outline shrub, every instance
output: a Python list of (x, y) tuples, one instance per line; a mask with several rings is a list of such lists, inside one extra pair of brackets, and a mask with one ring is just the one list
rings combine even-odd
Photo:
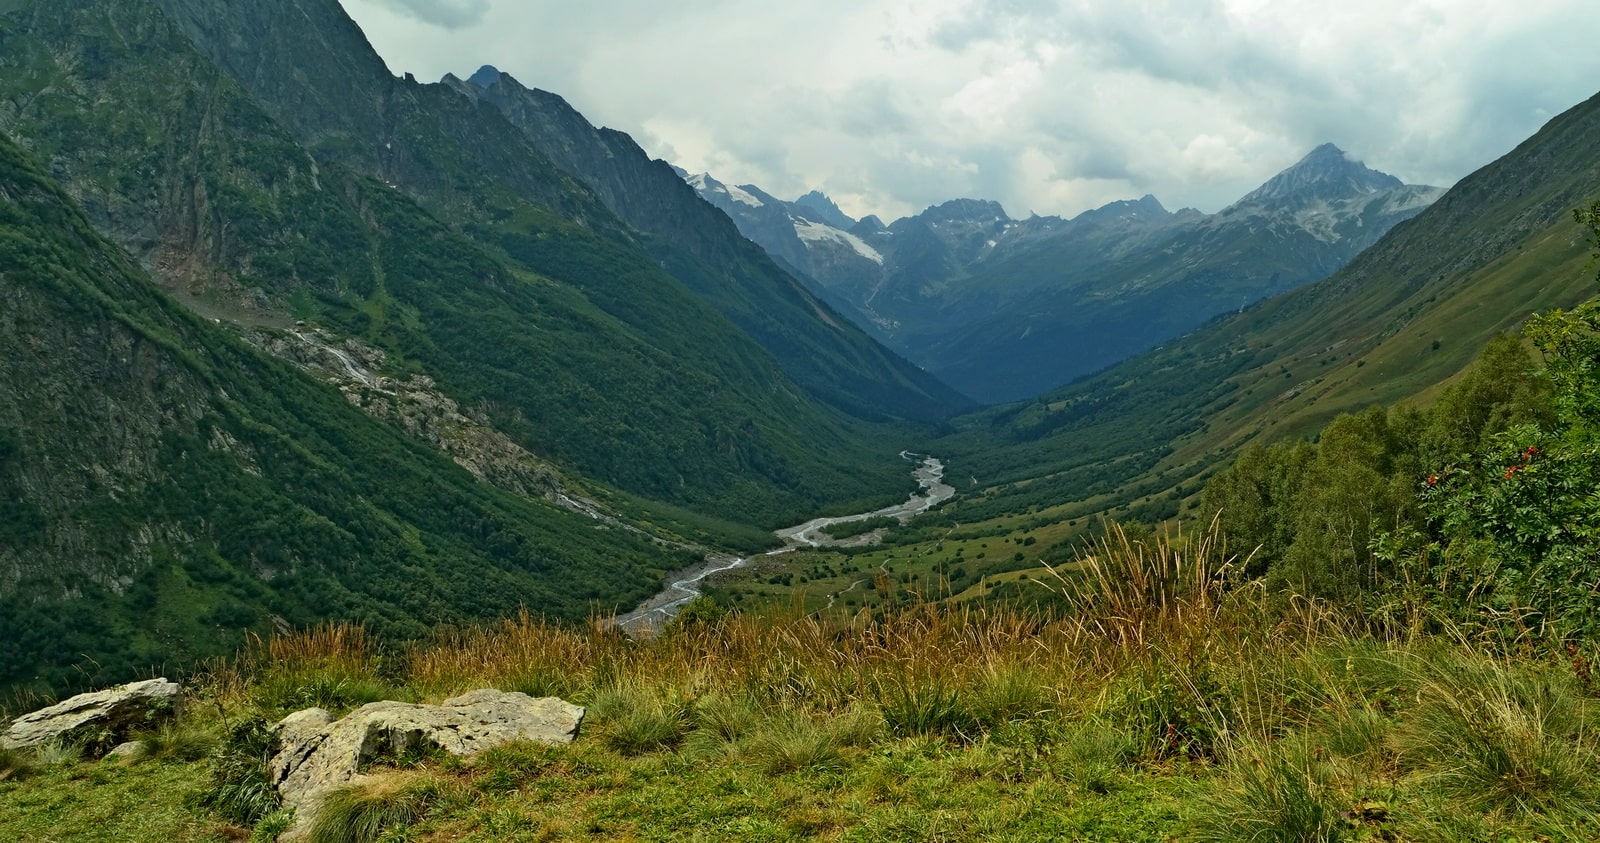
[(198, 797), (199, 804), (240, 825), (253, 826), (280, 809), (281, 803), (273, 787), (267, 765), (273, 742), (273, 728), (265, 719), (257, 716), (245, 718), (229, 726), (223, 740), (214, 750), (210, 760), (210, 782)]

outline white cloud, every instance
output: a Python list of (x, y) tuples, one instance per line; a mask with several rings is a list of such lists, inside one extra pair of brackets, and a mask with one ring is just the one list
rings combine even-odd
[(959, 195), (997, 199), (1010, 211), (1071, 214), (1107, 201), (1153, 193), (1167, 205), (1215, 210), (1244, 194), (1321, 142), (1333, 141), (1368, 164), (1411, 181), (1446, 185), (1509, 150), (1554, 115), (1594, 93), (1600, 57), (1588, 42), (1588, 5), (1577, 0), (1345, 0), (1337, 4), (1296, 0), (814, 0), (803, 5), (746, 0), (602, 0), (581, 4), (529, 4), (503, 0), (343, 0), (392, 68), (430, 79), (492, 63), (529, 85), (561, 93), (593, 121), (629, 132), (650, 152), (733, 183), (753, 182), (782, 197), (822, 188), (853, 214), (878, 213), (889, 219)]

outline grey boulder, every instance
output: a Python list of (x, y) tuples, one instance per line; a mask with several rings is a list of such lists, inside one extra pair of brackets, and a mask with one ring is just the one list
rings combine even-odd
[(468, 756), (515, 740), (564, 745), (576, 737), (585, 709), (552, 697), (535, 699), (521, 693), (485, 689), (455, 697), (435, 706), (386, 701), (367, 704), (338, 721), (323, 709), (308, 709), (288, 716), (276, 726), (276, 751), (268, 762), (272, 780), (286, 807), (296, 809), (296, 824), (285, 837), (292, 839), (303, 834), (330, 791), (362, 781), (358, 774), (362, 764), (384, 753), (397, 754), (416, 749), (437, 749), (456, 756)]
[(79, 695), (57, 704), (16, 718), (0, 738), (0, 746), (16, 749), (34, 747), (54, 741), (82, 745), (89, 754), (98, 756), (121, 743), (134, 731), (152, 726), (176, 713), (180, 689), (178, 685), (165, 679), (152, 679)]

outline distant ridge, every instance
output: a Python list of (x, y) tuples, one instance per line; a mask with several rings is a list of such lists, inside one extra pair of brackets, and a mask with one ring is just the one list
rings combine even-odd
[[(816, 291), (892, 347), (968, 394), (990, 403), (1028, 398), (1191, 330), (1211, 317), (1331, 274), (1394, 225), (1424, 209), (1442, 190), (1411, 185), (1352, 160), (1334, 144), (1324, 144), (1215, 216), (1187, 209), (1171, 213), (1153, 196), (1107, 204), (1066, 221), (1055, 216), (1014, 219), (996, 202), (969, 198), (950, 200), (893, 223), (835, 224), (804, 202), (736, 202), (708, 173), (697, 176), (701, 196), (733, 217), (744, 234), (808, 278)], [(765, 195), (757, 186), (740, 186), (745, 195)]]

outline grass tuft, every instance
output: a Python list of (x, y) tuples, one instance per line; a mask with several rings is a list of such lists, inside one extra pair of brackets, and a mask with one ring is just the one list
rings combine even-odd
[(1058, 738), (1056, 755), (1059, 760), (1058, 770), (1062, 778), (1076, 787), (1092, 793), (1107, 794), (1114, 788), (1119, 775), (1130, 767), (1136, 756), (1135, 742), (1125, 733), (1105, 725), (1091, 722), (1075, 725)]
[(398, 773), (371, 779), (360, 784), (342, 788), (330, 793), (319, 809), (305, 838), (308, 843), (373, 843), (392, 830), (405, 828), (421, 820), (444, 793), (440, 780), (426, 774)]
[(22, 778), (28, 774), (35, 766), (33, 758), (23, 750), (4, 746), (0, 746), (0, 781)]
[(209, 756), (218, 746), (219, 737), (212, 727), (196, 718), (186, 717), (176, 720), (166, 721), (157, 728), (136, 734), (133, 739), (143, 742), (143, 748), (137, 760), (150, 760), (197, 761)]
[(879, 693), (880, 705), (886, 725), (897, 736), (946, 736), (970, 738), (979, 732), (977, 721), (968, 707), (961, 688), (952, 680), (937, 676), (921, 677), (891, 675), (881, 680)]
[(1421, 679), (1417, 705), (1400, 735), (1403, 754), (1436, 788), (1476, 809), (1548, 812), (1592, 801), (1600, 762), (1589, 721), (1591, 704), (1566, 677), (1546, 671), (1530, 672), (1498, 659), (1479, 656), (1475, 658), (1452, 658)]
[(280, 810), (281, 802), (272, 784), (268, 766), (269, 756), (273, 743), (273, 728), (262, 716), (245, 717), (230, 725), (223, 740), (216, 745), (209, 760), (210, 782), (196, 799), (199, 805), (210, 809), (225, 819), (243, 826), (254, 826)]
[(1219, 842), (1247, 840), (1268, 843), (1336, 843), (1349, 838), (1352, 827), (1341, 813), (1338, 795), (1332, 787), (1333, 773), (1321, 749), (1301, 740), (1254, 742), (1236, 748), (1221, 787), (1204, 805), (1194, 840)]
[(50, 767), (68, 765), (76, 763), (84, 758), (84, 749), (81, 745), (61, 740), (53, 740), (34, 747), (33, 752), (34, 760), (37, 765), (43, 767)]
[(737, 741), (753, 728), (758, 719), (757, 705), (744, 695), (730, 695), (713, 693), (699, 699), (695, 704), (693, 710), (694, 721), (701, 731), (721, 742), (730, 743)]
[(825, 725), (807, 718), (789, 717), (770, 722), (751, 742), (750, 752), (763, 771), (770, 775), (806, 770), (827, 770), (840, 768), (843, 764), (838, 735)]
[(639, 755), (649, 752), (677, 748), (688, 734), (692, 721), (692, 705), (668, 702), (652, 691), (632, 685), (620, 685), (598, 693), (588, 709), (598, 722), (598, 730), (607, 745), (625, 755)]

